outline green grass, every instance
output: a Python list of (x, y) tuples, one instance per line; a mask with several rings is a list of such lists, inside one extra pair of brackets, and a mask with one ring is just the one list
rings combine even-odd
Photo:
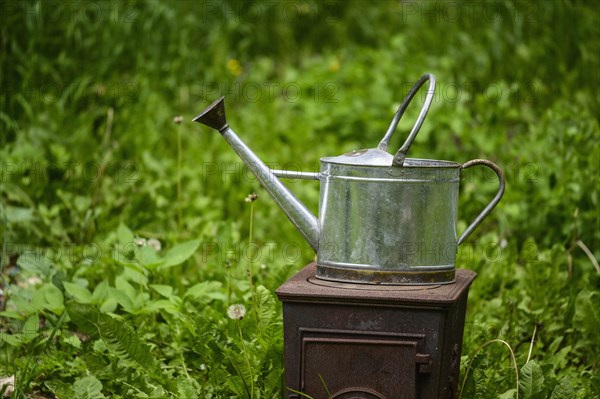
[[(408, 156), (465, 162), (475, 158), (488, 158), (503, 167), (508, 185), (501, 203), (459, 251), (458, 266), (479, 273), (470, 292), (463, 351), (464, 398), (512, 398), (518, 396), (511, 355), (504, 345), (488, 345), (498, 339), (510, 344), (519, 370), (518, 398), (599, 397), (600, 272), (594, 262), (600, 258), (599, 198), (600, 120), (600, 11), (596, 3), (578, 1), (454, 3), (379, 1), (368, 7), (363, 2), (111, 1), (58, 3), (9, 0), (0, 4), (0, 216), (2, 293), (0, 303), (0, 377), (16, 375), (16, 398), (46, 394), (61, 398), (134, 397), (280, 398), (283, 393), (281, 309), (272, 292), (315, 255), (219, 135), (190, 121), (193, 116), (218, 96), (226, 95), (229, 124), (272, 167), (317, 171), (319, 158), (378, 144), (407, 89), (426, 71), (437, 75), (437, 98)], [(458, 231), (462, 230), (496, 191), (493, 177), (474, 168), (461, 185)], [(288, 186), (315, 212), (318, 206), (319, 184), (292, 180)], [(240, 321), (227, 319), (227, 308), (242, 303), (250, 313)], [(411, 107), (399, 125), (399, 136), (407, 133), (419, 107)], [(260, 198), (250, 205), (243, 200), (254, 191)], [(160, 241), (161, 249), (149, 245), (150, 238)], [(183, 115), (183, 124), (173, 123), (176, 115)], [(391, 150), (403, 140), (395, 138)]]

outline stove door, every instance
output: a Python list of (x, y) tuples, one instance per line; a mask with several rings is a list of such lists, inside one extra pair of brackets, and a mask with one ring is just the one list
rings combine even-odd
[(302, 392), (316, 399), (326, 398), (339, 399), (416, 399), (417, 361), (421, 355), (417, 355), (417, 342), (413, 341), (349, 338), (319, 337), (303, 337), (302, 342), (302, 363), (301, 380)]

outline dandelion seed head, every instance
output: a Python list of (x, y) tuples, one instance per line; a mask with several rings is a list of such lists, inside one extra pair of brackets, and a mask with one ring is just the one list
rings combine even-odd
[(255, 193), (251, 193), (253, 194), (249, 194), (245, 199), (245, 202), (253, 202), (257, 200), (258, 199), (258, 195)]
[(244, 318), (246, 314), (246, 310), (244, 306), (241, 304), (232, 304), (227, 310), (227, 314), (230, 319), (236, 320), (240, 320)]
[(154, 249), (156, 251), (160, 251), (162, 247), (161, 243), (158, 239), (154, 238), (151, 238), (147, 240), (147, 245)]
[(499, 245), (501, 249), (505, 249), (508, 245), (508, 244), (507, 240), (503, 238), (500, 242)]

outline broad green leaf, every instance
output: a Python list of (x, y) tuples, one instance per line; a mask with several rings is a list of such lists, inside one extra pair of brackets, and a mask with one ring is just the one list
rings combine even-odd
[(81, 348), (81, 339), (76, 335), (71, 335), (69, 336), (64, 338), (63, 341), (76, 348), (79, 349)]
[(573, 386), (572, 386), (567, 376), (561, 379), (552, 392), (550, 399), (571, 399), (575, 397), (575, 392)]
[(529, 399), (534, 397), (543, 390), (544, 378), (542, 370), (535, 360), (531, 360), (522, 367), (520, 371), (519, 382), (519, 390), (522, 396), (522, 399)]
[(153, 313), (160, 310), (164, 310), (168, 313), (174, 315), (178, 315), (180, 311), (179, 307), (170, 300), (161, 299), (161, 300), (152, 301), (141, 310), (141, 313)]
[(3, 341), (12, 346), (17, 347), (21, 346), (22, 345), (27, 342), (27, 337), (23, 335), (25, 334), (20, 333), (12, 334), (4, 333), (0, 333), (0, 341)]
[(87, 304), (83, 304), (72, 301), (67, 301), (66, 306), (66, 310), (71, 320), (77, 326), (79, 331), (92, 337), (98, 337), (98, 331), (97, 326), (100, 314), (94, 306)]
[(91, 303), (93, 299), (92, 294), (88, 289), (78, 284), (67, 282), (62, 282), (66, 292), (74, 298), (77, 302), (84, 303)]
[(22, 320), (24, 319), (23, 315), (15, 311), (9, 310), (5, 310), (7, 311), (1, 311), (0, 313), (0, 317), (5, 318), (10, 318), (18, 320)]
[(226, 300), (226, 295), (221, 292), (222, 286), (221, 282), (215, 281), (206, 281), (201, 283), (196, 284), (188, 289), (184, 295), (186, 298), (190, 298), (201, 301), (207, 303), (213, 300)]
[(93, 292), (92, 297), (92, 301), (95, 303), (100, 303), (106, 299), (109, 293), (109, 285), (107, 280), (105, 279), (96, 286)]
[(47, 283), (37, 289), (32, 298), (32, 304), (36, 310), (41, 311), (47, 309), (57, 314), (63, 309), (63, 300), (64, 300), (62, 292), (53, 284)]
[(20, 255), (16, 263), (22, 268), (35, 274), (43, 276), (48, 276), (51, 272), (52, 266), (52, 262), (47, 257), (42, 254), (33, 251), (29, 251)]
[(26, 321), (23, 326), (22, 333), (28, 343), (37, 335), (39, 328), (39, 317), (37, 314), (29, 317)]
[(128, 281), (137, 283), (145, 287), (148, 283), (147, 270), (138, 263), (130, 263), (125, 266), (121, 275), (124, 278)]
[[(134, 303), (127, 294), (118, 288), (110, 287), (109, 292), (111, 299), (115, 301), (123, 307), (126, 311), (130, 312), (134, 310)], [(103, 306), (106, 305), (106, 301)]]
[(176, 245), (170, 249), (165, 256), (164, 262), (160, 267), (161, 269), (178, 265), (182, 263), (191, 257), (197, 250), (200, 244), (200, 240), (193, 240)]
[(116, 288), (117, 289), (124, 293), (131, 301), (135, 301), (138, 293), (136, 289), (122, 276), (118, 276), (115, 280), (115, 284)]
[(103, 302), (100, 307), (100, 311), (103, 313), (111, 313), (115, 311), (119, 303), (116, 299), (112, 298), (109, 298)]
[(10, 223), (15, 223), (31, 222), (34, 218), (33, 213), (34, 209), (30, 208), (19, 207), (11, 206), (7, 206), (6, 209), (7, 221)]
[(43, 384), (59, 399), (71, 399), (75, 398), (75, 392), (70, 384), (65, 383), (57, 379), (52, 379), (54, 380), (47, 381)]
[(153, 284), (149, 286), (161, 295), (167, 298), (171, 297), (173, 293), (173, 287), (171, 286), (165, 285)]
[(148, 246), (145, 246), (140, 248), (138, 255), (138, 259), (143, 266), (149, 269), (153, 269), (163, 265), (164, 261), (157, 253), (155, 250)]
[[(36, 293), (40, 290), (38, 289), (33, 295), (31, 299), (25, 297), (25, 292), (17, 292), (12, 296), (11, 301), (18, 311), (18, 312), (26, 315), (30, 315), (39, 311), (43, 309), (43, 305), (44, 301), (42, 293)], [(42, 299), (41, 301), (37, 298), (42, 295)], [(22, 314), (20, 318), (23, 318)]]
[(102, 384), (96, 377), (92, 376), (89, 376), (76, 380), (73, 386), (73, 390), (75, 394), (75, 399), (101, 399), (106, 397), (102, 393)]
[(117, 229), (117, 240), (122, 244), (126, 244), (131, 243), (133, 242), (135, 237), (134, 236), (133, 232), (125, 225), (121, 223), (119, 225)]
[(515, 388), (513, 388), (509, 390), (498, 396), (498, 399), (514, 399), (517, 391)]

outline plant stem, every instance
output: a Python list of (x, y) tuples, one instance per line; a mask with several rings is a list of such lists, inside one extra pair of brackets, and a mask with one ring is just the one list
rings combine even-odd
[(248, 275), (251, 293), (252, 295), (253, 311), (257, 325), (258, 327), (258, 315), (256, 299), (256, 291), (253, 280), (253, 252), (252, 248), (253, 240), (253, 214), (254, 202), (250, 202), (250, 222), (249, 226), (248, 253)]
[(473, 362), (476, 357), (481, 350), (489, 345), (495, 343), (499, 343), (503, 344), (508, 348), (510, 352), (516, 379), (516, 399), (520, 398), (519, 397), (519, 375), (518, 368), (515, 357), (514, 352), (511, 347), (506, 341), (499, 339), (494, 339), (484, 343), (477, 348), (474, 353), (468, 364), (459, 393), (458, 398), (461, 399), (465, 384), (470, 370)]
[(189, 380), (190, 376), (185, 362), (183, 351), (181, 344), (181, 334), (180, 329), (178, 323), (176, 323), (177, 341), (178, 345), (178, 350), (184, 373)]
[(181, 179), (182, 157), (182, 153), (181, 130), (181, 124), (178, 124), (177, 135), (177, 197), (178, 219), (178, 231), (181, 232), (182, 218), (182, 184)]
[(535, 338), (537, 330), (537, 324), (536, 322), (532, 336), (530, 346), (526, 363), (530, 361), (532, 353), (535, 340)]
[(227, 306), (231, 305), (231, 295), (232, 291), (231, 286), (231, 269), (230, 265), (226, 262), (227, 274)]
[(7, 247), (9, 240), (9, 228), (8, 223), (7, 216), (2, 203), (0, 203), (0, 215), (2, 215), (2, 221), (4, 226), (3, 232), (2, 247), (0, 255), (0, 287), (2, 291), (4, 298), (0, 298), (0, 311), (4, 311), (7, 301), (8, 303), (9, 289), (9, 284), (7, 280), (4, 276), (3, 270), (4, 266), (5, 258), (7, 266), (10, 262), (10, 260), (8, 256)]
[(247, 364), (251, 379), (251, 389), (250, 398), (253, 399), (254, 397), (254, 380), (252, 368), (247, 350), (245, 344), (244, 338), (242, 333), (240, 320), (236, 320), (237, 325), (239, 333), (243, 351)]
[(576, 244), (583, 250), (586, 255), (593, 265), (599, 275), (600, 275), (600, 265), (596, 259), (595, 259), (594, 255), (588, 247), (581, 240), (577, 240)]

